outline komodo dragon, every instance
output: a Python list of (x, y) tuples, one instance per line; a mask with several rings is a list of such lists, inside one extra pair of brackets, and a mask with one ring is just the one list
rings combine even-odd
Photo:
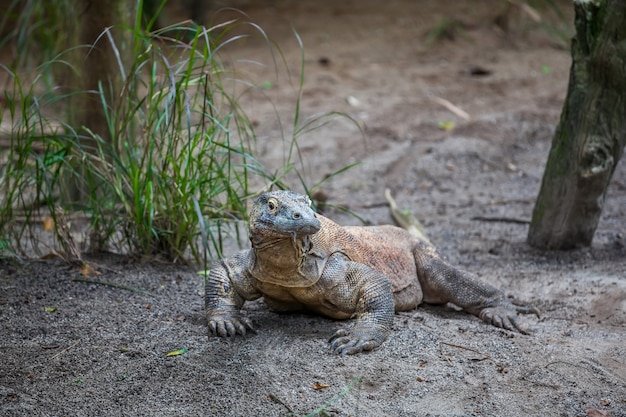
[(205, 303), (210, 334), (224, 337), (254, 331), (251, 321), (239, 313), (244, 302), (262, 297), (270, 308), (276, 311), (310, 311), (336, 319), (356, 318), (353, 328), (339, 330), (330, 339), (331, 347), (336, 353), (351, 354), (375, 349), (389, 336), (395, 311), (411, 310), (423, 302), (437, 304), (450, 302), (496, 326), (525, 333), (515, 319), (517, 313), (538, 313), (537, 308), (512, 304), (501, 291), (454, 267), (441, 258), (434, 246), (411, 235), (404, 229), (394, 226), (343, 227), (313, 211), (308, 197), (291, 191), (275, 191), (260, 195), (253, 204), (249, 218), (251, 248), (212, 264), (205, 282)]

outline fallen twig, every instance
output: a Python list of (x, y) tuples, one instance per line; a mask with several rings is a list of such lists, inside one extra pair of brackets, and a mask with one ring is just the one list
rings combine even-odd
[(288, 410), (290, 414), (293, 414), (294, 412), (292, 408), (290, 407), (284, 402), (276, 396), (274, 394), (270, 393), (269, 395), (268, 393), (268, 398), (277, 403), (283, 406)]
[(491, 222), (501, 222), (521, 224), (530, 224), (530, 220), (516, 218), (502, 217), (477, 216), (475, 216), (471, 218), (471, 220)]
[(530, 17), (534, 22), (538, 23), (542, 21), (542, 18), (540, 14), (533, 8), (525, 2), (521, 2), (513, 0), (508, 0), (509, 3), (513, 5), (518, 7)]
[(128, 286), (107, 282), (89, 279), (77, 278), (73, 278), (72, 281), (75, 282), (79, 282), (95, 284), (108, 286), (129, 291), (135, 292), (143, 294), (150, 294), (147, 291), (140, 289), (133, 288)]
[(474, 352), (483, 356), (487, 359), (491, 359), (491, 356), (472, 348), (460, 345), (454, 344), (447, 342), (442, 341), (439, 343), (449, 346)]
[(448, 364), (452, 366), (453, 365), (449, 357), (443, 353), (443, 350), (441, 344), (439, 347), (440, 351), (440, 355), (448, 362)]
[(385, 197), (388, 202), (391, 214), (395, 221), (403, 228), (423, 242), (430, 243), (423, 226), (415, 216), (409, 210), (400, 210), (392, 197), (389, 189), (385, 189)]
[(50, 358), (49, 360), (52, 360), (56, 358), (67, 351), (75, 347), (80, 341), (80, 339), (70, 346), (62, 350), (51, 357)]
[(435, 96), (431, 98), (436, 102), (441, 105), (460, 118), (469, 121), (471, 118), (469, 114), (460, 108), (449, 101), (439, 97)]
[(65, 256), (63, 256), (65, 261), (71, 264), (82, 264), (83, 262), (80, 251), (77, 246), (69, 229), (69, 223), (66, 217), (63, 209), (59, 207), (55, 207), (54, 214), (52, 218), (56, 224), (56, 231), (58, 239), (64, 251)]

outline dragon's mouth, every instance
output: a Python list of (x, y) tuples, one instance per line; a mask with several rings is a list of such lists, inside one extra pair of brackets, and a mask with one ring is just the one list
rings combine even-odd
[(303, 226), (297, 231), (299, 234), (310, 235), (317, 233), (320, 230), (321, 226), (320, 222), (316, 219), (317, 223), (311, 222), (311, 224), (308, 224)]
[(309, 219), (300, 219), (287, 222), (277, 222), (266, 219), (257, 219), (251, 226), (250, 231), (253, 233), (263, 233), (288, 237), (292, 237), (294, 234), (298, 236), (305, 236), (317, 233), (321, 227), (320, 221), (317, 218), (313, 217)]
[(297, 234), (306, 235), (311, 235), (317, 233), (321, 228), (321, 223), (319, 219), (314, 215), (316, 214), (311, 213), (310, 217), (308, 216), (294, 220), (291, 226)]

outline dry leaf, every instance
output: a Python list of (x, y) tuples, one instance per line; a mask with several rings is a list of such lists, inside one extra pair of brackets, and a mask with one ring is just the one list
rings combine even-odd
[(55, 226), (55, 223), (53, 218), (49, 216), (50, 217), (46, 217), (43, 221), (43, 230), (47, 232), (53, 231)]
[(453, 121), (448, 120), (445, 120), (438, 122), (438, 127), (442, 130), (447, 131), (451, 131), (456, 125), (457, 124)]
[(80, 271), (83, 276), (87, 278), (95, 276), (102, 274), (97, 270), (90, 264), (89, 263), (85, 263), (81, 266)]
[(176, 350), (168, 353), (166, 356), (166, 357), (170, 357), (182, 355), (188, 352), (188, 349), (184, 348), (182, 349)]
[(351, 95), (346, 98), (347, 103), (351, 106), (356, 107), (360, 105), (361, 103), (359, 99)]
[(331, 387), (329, 386), (331, 385), (320, 384), (322, 383), (316, 382), (313, 385), (313, 389), (318, 390), (319, 390)]

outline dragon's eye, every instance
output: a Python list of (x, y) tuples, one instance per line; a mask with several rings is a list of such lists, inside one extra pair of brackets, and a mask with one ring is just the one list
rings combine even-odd
[(276, 208), (278, 204), (276, 200), (273, 198), (272, 198), (268, 201), (267, 205), (270, 211), (274, 211)]

